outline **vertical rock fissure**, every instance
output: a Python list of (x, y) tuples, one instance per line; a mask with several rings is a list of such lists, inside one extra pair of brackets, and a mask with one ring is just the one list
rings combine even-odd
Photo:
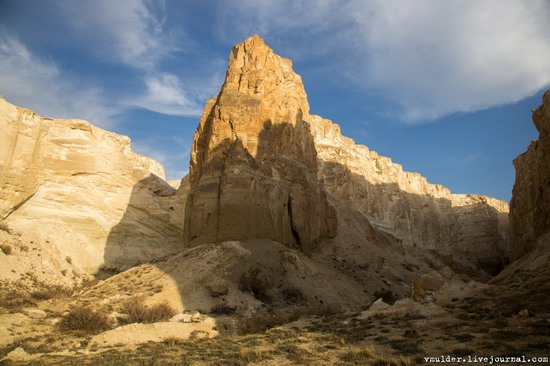
[(292, 234), (293, 241), (292, 245), (297, 247), (300, 251), (302, 251), (302, 247), (299, 235), (295, 227), (295, 224), (293, 218), (292, 199), (290, 195), (289, 194), (287, 205), (289, 219), (291, 232)]

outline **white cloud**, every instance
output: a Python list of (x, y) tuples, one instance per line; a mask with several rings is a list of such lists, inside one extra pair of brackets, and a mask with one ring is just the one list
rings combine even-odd
[(2, 73), (0, 80), (0, 91), (8, 101), (26, 108), (30, 108), (43, 115), (58, 118), (78, 118), (85, 119), (99, 126), (108, 127), (112, 124), (113, 118), (116, 114), (114, 108), (105, 101), (99, 88), (79, 84), (71, 75), (63, 74), (56, 64), (42, 59), (30, 52), (25, 45), (14, 38), (4, 34), (0, 34), (0, 69)]
[(86, 40), (95, 55), (103, 60), (131, 67), (143, 81), (143, 86), (122, 97), (120, 101), (121, 107), (129, 107), (142, 108), (169, 115), (194, 116), (200, 115), (202, 107), (197, 101), (197, 96), (191, 97), (187, 90), (189, 86), (183, 83), (177, 75), (165, 72), (159, 65), (162, 61), (181, 49), (179, 45), (186, 42), (181, 39), (175, 39), (165, 27), (166, 10), (164, 1), (142, 0), (109, 0), (81, 1), (65, 0), (60, 8), (69, 18), (79, 40)]
[(257, 31), (277, 41), (284, 36), (301, 45), (303, 57), (318, 57), (324, 55), (335, 63), (334, 73), (351, 77), (368, 89), (391, 100), (396, 108), (392, 114), (408, 122), (433, 119), (453, 113), (475, 111), (520, 100), (550, 85), (550, 3), (545, 0), (522, 1), (518, 0), (481, 0), (477, 1), (441, 0), (408, 1), (398, 0), (356, 0), (344, 1), (283, 0), (276, 2), (266, 0), (234, 0), (225, 2), (219, 13), (221, 27), (218, 33), (248, 35)]
[(75, 31), (78, 38), (85, 40), (87, 45), (102, 59), (122, 63), (133, 67), (150, 69), (159, 60), (176, 49), (176, 45), (164, 28), (164, 1), (140, 0), (106, 0), (84, 1), (66, 0), (58, 4), (60, 9), (66, 16)]
[(547, 2), (500, 1), (496, 0), (472, 1), (443, 1), (401, 2), (387, 1), (377, 3), (374, 13), (364, 6), (359, 5), (355, 16), (360, 26), (368, 62), (365, 66), (365, 81), (369, 81), (386, 93), (391, 94), (403, 109), (401, 113), (405, 120), (413, 122), (424, 119), (432, 119), (455, 112), (470, 112), (501, 104), (515, 102), (531, 95), (550, 83), (550, 28), (548, 24), (550, 13)]
[(177, 76), (169, 73), (161, 73), (154, 76), (149, 76), (145, 78), (146, 92), (140, 97), (127, 102), (129, 105), (142, 108), (169, 115), (187, 115), (196, 116), (201, 114), (201, 107), (193, 100), (188, 96), (183, 83)]

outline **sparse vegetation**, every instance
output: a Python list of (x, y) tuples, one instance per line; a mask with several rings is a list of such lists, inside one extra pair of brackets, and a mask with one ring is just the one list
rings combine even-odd
[(33, 306), (34, 304), (29, 293), (23, 290), (14, 290), (2, 289), (0, 292), (0, 306), (7, 309), (16, 309), (20, 308), (24, 306)]
[(383, 301), (388, 304), (392, 305), (396, 302), (397, 298), (397, 296), (391, 291), (387, 289), (382, 289), (375, 292), (374, 293), (374, 297), (375, 295), (376, 299), (382, 298)]
[(59, 298), (66, 297), (72, 294), (73, 290), (70, 288), (59, 285), (41, 285), (42, 288), (37, 290), (32, 291), (31, 294), (32, 298), (39, 300), (47, 300), (55, 298)]
[(354, 348), (340, 355), (340, 359), (346, 362), (354, 364), (366, 364), (370, 362), (375, 365), (394, 366), (407, 366), (413, 364), (412, 360), (401, 356), (396, 356), (379, 351), (373, 345), (369, 345), (361, 348)]
[(281, 292), (282, 298), (287, 302), (292, 304), (292, 303), (296, 304), (301, 303), (305, 300), (305, 298), (301, 290), (297, 288), (283, 288)]
[(143, 297), (135, 297), (123, 304), (121, 312), (127, 315), (127, 317), (123, 322), (128, 324), (135, 323), (154, 323), (160, 321), (169, 319), (177, 313), (167, 302), (164, 302), (152, 305), (146, 305)]
[(13, 233), (12, 229), (4, 222), (0, 222), (0, 231), (4, 231), (9, 234), (12, 235)]
[(80, 331), (92, 334), (96, 334), (109, 329), (112, 327), (108, 314), (102, 310), (96, 310), (86, 307), (78, 306), (71, 309), (68, 314), (63, 317), (59, 323), (59, 328), (63, 330)]

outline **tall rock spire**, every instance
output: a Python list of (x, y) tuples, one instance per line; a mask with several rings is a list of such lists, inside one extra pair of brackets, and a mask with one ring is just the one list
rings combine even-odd
[(317, 177), (317, 156), (307, 119), (309, 107), (301, 79), (292, 69), (292, 62), (275, 54), (257, 34), (232, 48), (225, 81), (218, 96), (208, 101), (195, 134), (190, 163), (191, 189), (187, 203), (185, 232), (187, 244), (191, 246), (211, 242), (260, 238), (270, 239), (306, 250), (320, 237), (336, 235), (336, 211), (329, 205)]

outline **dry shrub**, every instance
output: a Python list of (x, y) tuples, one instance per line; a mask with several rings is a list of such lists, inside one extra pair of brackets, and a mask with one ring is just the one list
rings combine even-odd
[(7, 244), (2, 244), (0, 247), (1, 251), (6, 255), (11, 255), (12, 253), (12, 249), (11, 245)]
[(223, 314), (227, 315), (235, 313), (236, 309), (234, 306), (231, 306), (225, 303), (220, 303), (216, 305), (211, 309), (210, 313), (215, 314)]
[(11, 228), (5, 222), (1, 222), (0, 225), (0, 230), (3, 231), (4, 231), (11, 235), (13, 232)]
[(382, 289), (373, 293), (376, 299), (382, 298), (382, 300), (386, 303), (390, 305), (393, 305), (397, 300), (397, 296), (391, 291), (387, 289)]
[(39, 300), (47, 300), (55, 298), (61, 298), (69, 296), (74, 292), (71, 288), (58, 285), (47, 285), (41, 284), (41, 289), (33, 291), (31, 294), (32, 298)]
[(0, 289), (0, 306), (9, 309), (18, 309), (25, 306), (33, 306), (36, 304), (32, 300), (29, 293), (26, 291), (21, 290), (5, 289)]
[(145, 305), (143, 297), (135, 297), (123, 304), (121, 312), (129, 316), (123, 321), (128, 324), (133, 323), (153, 323), (169, 319), (176, 314), (176, 310), (171, 307), (166, 301), (158, 304), (150, 305)]
[(71, 309), (68, 314), (63, 317), (59, 323), (59, 328), (63, 330), (67, 330), (82, 331), (87, 333), (96, 334), (109, 329), (113, 326), (112, 325), (108, 315), (104, 310), (96, 310), (86, 307), (78, 306)]
[(305, 298), (301, 290), (297, 288), (283, 288), (281, 292), (282, 298), (288, 303), (294, 304), (298, 304), (304, 302)]
[(168, 346), (176, 346), (185, 344), (185, 342), (183, 339), (171, 336), (170, 337), (164, 338), (162, 341), (162, 343)]

